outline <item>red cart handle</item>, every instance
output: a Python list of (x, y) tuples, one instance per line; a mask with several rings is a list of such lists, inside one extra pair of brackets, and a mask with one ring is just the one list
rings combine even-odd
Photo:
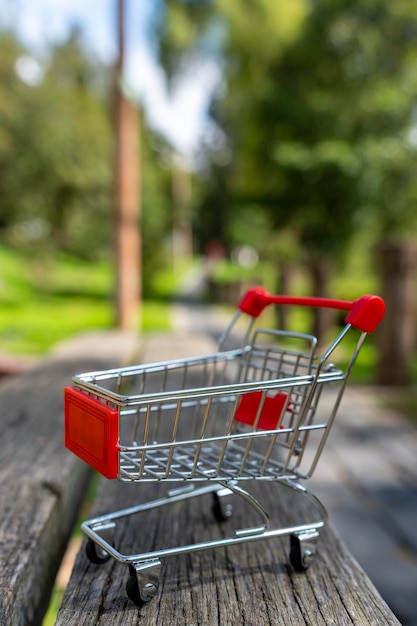
[(373, 295), (365, 295), (353, 301), (349, 301), (315, 297), (295, 297), (283, 295), (271, 295), (266, 290), (261, 287), (256, 287), (248, 290), (241, 300), (238, 306), (239, 310), (253, 317), (257, 317), (261, 314), (265, 307), (272, 304), (281, 305), (297, 305), (313, 307), (330, 308), (341, 310), (350, 311), (344, 321), (357, 329), (369, 333), (373, 333), (384, 316), (385, 310), (385, 303), (379, 296)]

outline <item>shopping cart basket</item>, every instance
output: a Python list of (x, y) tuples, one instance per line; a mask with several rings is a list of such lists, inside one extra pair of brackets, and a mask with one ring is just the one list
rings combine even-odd
[[(375, 330), (384, 314), (385, 305), (379, 297), (367, 294), (354, 301), (269, 295), (263, 288), (253, 288), (244, 295), (231, 322), (220, 338), (217, 352), (206, 355), (82, 374), (74, 376), (72, 386), (65, 389), (65, 441), (68, 448), (107, 478), (127, 482), (150, 481), (183, 483), (162, 497), (86, 521), (81, 528), (88, 537), (87, 553), (91, 561), (100, 564), (111, 557), (129, 566), (130, 576), (126, 587), (128, 596), (138, 605), (149, 600), (157, 593), (161, 559), (194, 551), (286, 535), (290, 536), (290, 561), (295, 570), (304, 570), (313, 562), (320, 529), (326, 524), (327, 512), (319, 499), (300, 482), (311, 477), (319, 459), (338, 409), (351, 369), (367, 334)], [(124, 518), (212, 492), (215, 517), (225, 521), (231, 514), (230, 499), (240, 495), (259, 515), (259, 524), (213, 540), (171, 547), (133, 555), (120, 553), (113, 544), (116, 525)], [(268, 316), (269, 305), (286, 305), (331, 308), (348, 312), (344, 326), (334, 341), (320, 356), (316, 336), (261, 327), (259, 321)], [(246, 488), (253, 481), (276, 482), (308, 498), (314, 512), (315, 520), (284, 527), (273, 526), (263, 505)], [(334, 401), (319, 404), (323, 386), (338, 383)], [(338, 368), (330, 362), (340, 351), (347, 366)], [(237, 334), (242, 338), (239, 348), (226, 347)], [(345, 337), (356, 331), (354, 346)], [(242, 335), (242, 319), (246, 324)]]

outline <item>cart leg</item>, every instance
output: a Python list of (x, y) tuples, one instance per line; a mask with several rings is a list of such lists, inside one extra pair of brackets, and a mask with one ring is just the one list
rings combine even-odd
[(151, 600), (157, 593), (159, 585), (159, 579), (161, 563), (157, 558), (152, 560), (139, 562), (129, 565), (130, 576), (126, 585), (126, 592), (128, 596), (133, 602), (139, 606)]
[(290, 535), (290, 562), (296, 571), (304, 571), (311, 565), (315, 558), (317, 545), (319, 537), (319, 532), (312, 528), (311, 530), (298, 532)]
[[(101, 546), (89, 537), (86, 547), (86, 552), (87, 556), (92, 563), (99, 565), (103, 564), (110, 559), (110, 554)], [(95, 525), (92, 530), (99, 535), (103, 542), (113, 546), (114, 542), (114, 533), (116, 525), (114, 522), (107, 522), (107, 523)]]
[(233, 510), (233, 506), (232, 502), (233, 492), (229, 489), (225, 487), (220, 488), (213, 492), (213, 497), (212, 512), (215, 518), (219, 522), (223, 522), (228, 520), (232, 516)]

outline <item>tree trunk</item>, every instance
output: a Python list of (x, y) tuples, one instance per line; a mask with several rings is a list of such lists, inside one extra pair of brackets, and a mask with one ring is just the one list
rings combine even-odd
[(173, 264), (174, 269), (181, 267), (192, 258), (193, 252), (193, 237), (191, 221), (191, 198), (192, 194), (191, 181), (191, 175), (174, 157), (172, 161), (172, 188), (173, 212), (173, 230), (172, 234)]
[(399, 386), (405, 386), (410, 383), (411, 374), (410, 372), (411, 360), (414, 350), (416, 334), (415, 311), (415, 272), (417, 264), (417, 256), (415, 246), (406, 242), (382, 242), (377, 248), (377, 259), (382, 281), (381, 294), (386, 304), (386, 313), (377, 334), (379, 346), (379, 358), (377, 366), (377, 382), (382, 385)]
[[(282, 295), (286, 295), (290, 293), (291, 283), (291, 266), (287, 261), (282, 261), (279, 266), (278, 271), (277, 294)], [(276, 306), (276, 315), (277, 327), (282, 330), (288, 330), (288, 326), (289, 309), (285, 306)]]
[[(312, 291), (313, 297), (329, 297), (328, 290), (328, 284), (331, 271), (329, 260), (314, 258), (309, 261), (308, 269), (311, 277)], [(312, 334), (317, 337), (319, 345), (323, 345), (326, 341), (327, 332), (331, 327), (334, 321), (335, 313), (331, 309), (323, 308), (316, 308), (313, 312)]]
[(115, 171), (116, 181), (116, 253), (117, 259), (116, 294), (117, 324), (118, 328), (128, 330), (137, 329), (139, 322), (139, 306), (141, 298), (141, 245), (139, 229), (139, 214), (140, 210), (138, 138), (139, 126), (137, 106), (126, 99), (122, 91), (121, 83), (123, 72), (124, 48), (124, 0), (119, 0), (118, 5), (119, 39), (119, 55), (116, 71), (115, 97), (116, 101), (115, 121), (116, 157)]

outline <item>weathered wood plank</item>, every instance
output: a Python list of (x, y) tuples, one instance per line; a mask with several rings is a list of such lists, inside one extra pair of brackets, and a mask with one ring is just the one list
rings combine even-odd
[(0, 623), (4, 626), (28, 626), (40, 624), (45, 611), (58, 567), (90, 474), (88, 467), (63, 448), (63, 386), (69, 383), (73, 374), (78, 371), (107, 367), (126, 358), (133, 348), (131, 336), (113, 336), (106, 352), (106, 338), (96, 336), (94, 341), (64, 349), (26, 373), (3, 381), (0, 386), (0, 401), (2, 409), (2, 436), (0, 440)]
[(359, 561), (402, 624), (411, 626), (417, 623), (417, 605), (415, 601), (415, 593), (417, 586), (417, 543), (415, 530), (417, 523), (417, 485), (416, 480), (417, 430), (412, 422), (384, 406), (384, 397), (387, 392), (379, 389), (355, 388), (350, 387), (346, 391), (344, 400), (316, 472), (312, 480), (312, 485), (328, 504), (331, 520), (352, 553)]
[[(286, 537), (172, 557), (162, 561), (161, 585), (157, 597), (142, 608), (135, 606), (125, 595), (125, 586), (129, 573), (127, 567), (112, 560), (101, 566), (91, 565), (82, 550), (78, 556), (55, 626), (123, 624), (132, 625), (148, 623), (227, 625), (238, 624), (256, 625), (261, 624), (338, 624), (345, 625), (358, 624), (399, 625), (397, 621), (366, 576), (331, 529), (327, 528), (322, 532), (317, 559), (306, 573), (296, 573), (287, 563), (288, 542)], [(117, 532), (118, 543), (127, 554), (135, 554), (161, 545), (208, 540), (230, 531), (226, 527), (240, 528), (248, 524), (248, 512), (245, 503), (235, 502), (233, 520), (219, 526), (210, 513), (211, 502), (208, 494), (195, 501), (190, 500), (180, 505), (176, 504), (123, 520)], [(103, 481), (97, 499), (94, 515), (131, 505), (154, 496), (162, 489), (160, 485), (128, 485)], [(279, 523), (288, 523), (288, 511), (292, 518), (308, 521), (310, 513), (299, 496), (295, 497), (285, 488), (266, 483), (255, 485), (268, 511), (273, 511)]]

